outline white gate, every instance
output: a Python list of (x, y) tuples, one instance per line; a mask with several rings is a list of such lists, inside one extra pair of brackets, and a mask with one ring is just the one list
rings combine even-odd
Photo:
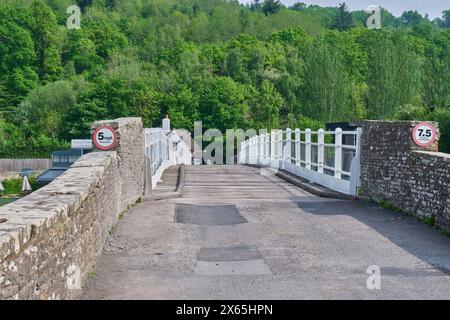
[(245, 164), (268, 166), (278, 169), (283, 169), (296, 175), (339, 192), (352, 195), (357, 195), (357, 189), (360, 185), (360, 138), (363, 129), (359, 128), (355, 131), (343, 131), (339, 128), (334, 131), (326, 131), (322, 129), (316, 131), (295, 129), (294, 132), (290, 129), (283, 130), (273, 130), (269, 133), (265, 133), (252, 137), (241, 143), (241, 149), (239, 153), (239, 164)]

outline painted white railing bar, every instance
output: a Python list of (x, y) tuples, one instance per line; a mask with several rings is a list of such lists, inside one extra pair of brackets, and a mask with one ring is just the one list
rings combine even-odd
[(168, 167), (171, 157), (171, 145), (170, 140), (165, 131), (162, 130), (162, 128), (145, 128), (145, 155), (147, 164), (146, 168), (147, 168), (146, 178), (149, 180), (146, 184), (146, 193), (149, 193), (151, 189), (155, 187), (157, 183), (160, 179), (164, 170)]
[(190, 141), (184, 141), (180, 130), (167, 131), (160, 128), (146, 128), (144, 133), (145, 135), (145, 140), (144, 153), (146, 161), (146, 188), (145, 193), (150, 194), (160, 180), (163, 173), (169, 166), (180, 164), (190, 165), (191, 163), (192, 155), (190, 147)]
[(360, 166), (359, 160), (360, 150), (360, 138), (363, 129), (359, 128), (355, 131), (342, 131), (339, 127), (334, 131), (326, 131), (322, 129), (315, 131), (308, 129), (303, 131), (299, 129), (292, 130), (288, 128), (284, 131), (280, 130), (273, 130), (269, 133), (265, 133), (252, 137), (241, 143), (238, 160), (240, 164), (246, 164), (268, 166), (278, 169), (282, 169), (309, 180), (345, 194), (356, 195), (359, 184)]
[(169, 160), (169, 139), (163, 130), (159, 128), (153, 128), (149, 129), (145, 129), (145, 155), (150, 158), (151, 162), (152, 175), (154, 175), (164, 161)]

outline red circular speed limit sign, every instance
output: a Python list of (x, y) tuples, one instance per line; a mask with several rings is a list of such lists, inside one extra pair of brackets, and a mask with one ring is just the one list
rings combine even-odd
[(92, 140), (94, 144), (99, 150), (103, 150), (104, 151), (112, 149), (115, 145), (117, 140), (117, 136), (116, 131), (115, 129), (109, 126), (103, 126), (96, 128), (94, 132), (93, 133)]
[(421, 147), (427, 147), (433, 145), (436, 140), (436, 129), (434, 126), (427, 122), (422, 122), (415, 126), (414, 130), (413, 131), (413, 139), (416, 145), (420, 146)]

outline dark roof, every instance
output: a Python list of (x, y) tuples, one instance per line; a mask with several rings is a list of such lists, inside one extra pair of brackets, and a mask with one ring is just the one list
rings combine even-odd
[(338, 128), (340, 128), (344, 131), (353, 131), (362, 126), (362, 122), (355, 121), (353, 122), (345, 122), (327, 123), (326, 126), (326, 130), (334, 131), (335, 130)]
[(59, 155), (80, 155), (80, 157), (83, 153), (83, 149), (71, 149), (67, 150), (60, 150), (52, 152), (52, 155), (58, 156)]
[(50, 182), (54, 180), (61, 175), (67, 170), (65, 169), (53, 168), (49, 170), (48, 170), (42, 174), (37, 177), (37, 181), (38, 183), (43, 182), (45, 183)]

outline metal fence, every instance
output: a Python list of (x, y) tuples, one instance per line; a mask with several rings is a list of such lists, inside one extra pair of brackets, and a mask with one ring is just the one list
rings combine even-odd
[(0, 173), (7, 172), (18, 172), (25, 168), (29, 168), (35, 171), (43, 171), (51, 168), (52, 164), (52, 159), (0, 159)]
[(239, 155), (239, 163), (266, 166), (285, 170), (316, 183), (323, 185), (331, 189), (348, 194), (356, 195), (359, 184), (360, 168), (359, 158), (360, 138), (363, 129), (359, 128), (355, 131), (343, 131), (339, 128), (334, 131), (326, 131), (322, 129), (316, 131), (295, 129), (294, 132), (290, 129), (283, 130), (273, 130), (269, 133), (265, 133), (252, 137), (241, 143), (241, 149)]
[(144, 153), (145, 157), (145, 193), (149, 195), (161, 179), (163, 172), (169, 167), (175, 165), (191, 165), (192, 159), (190, 133), (183, 130), (164, 130), (161, 128), (146, 128), (144, 133), (145, 137)]
[(160, 128), (152, 128), (150, 129), (145, 129), (145, 156), (149, 159), (150, 163), (151, 171), (152, 176), (154, 176), (164, 163), (170, 159), (170, 140), (166, 133)]

